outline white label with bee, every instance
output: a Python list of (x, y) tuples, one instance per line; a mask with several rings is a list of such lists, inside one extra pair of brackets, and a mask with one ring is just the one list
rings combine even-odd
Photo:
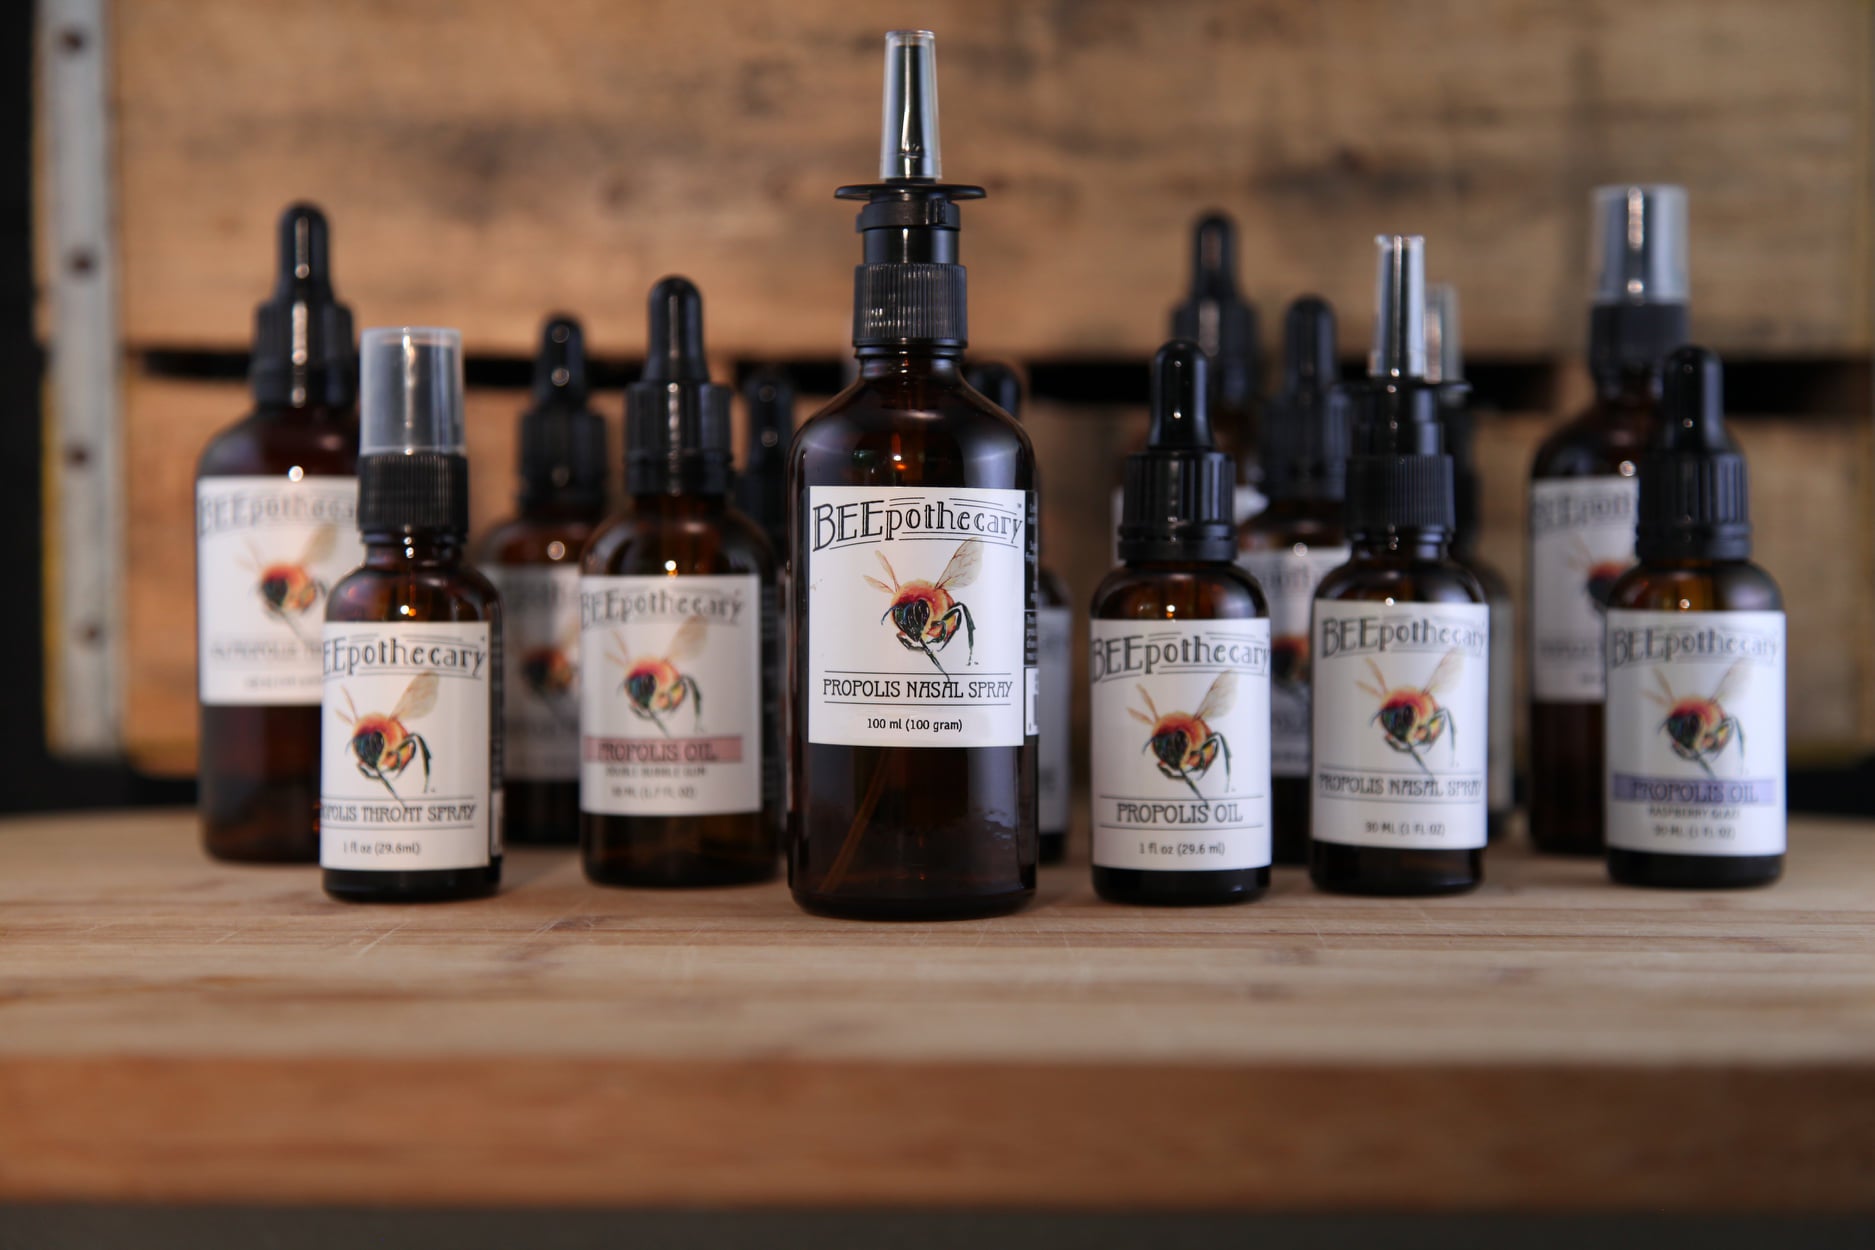
[(518, 780), (573, 781), (580, 775), (579, 696), (580, 573), (577, 563), (533, 565), (489, 565), (482, 569), (502, 594), (506, 667), (504, 685), (505, 777)]
[(809, 655), (804, 681), (808, 741), (818, 744), (892, 746), (915, 748), (1021, 746), (1029, 729), (1028, 669), (1033, 666), (1034, 547), (1028, 532), (1029, 491), (1002, 489), (851, 487), (813, 487), (809, 490), (806, 570), (796, 572), (806, 598)]
[(1268, 600), (1272, 634), (1272, 774), (1279, 777), (1305, 778), (1309, 775), (1311, 722), (1309, 646), (1311, 611), (1316, 588), (1327, 574), (1349, 561), (1349, 546), (1315, 547), (1297, 544), (1291, 547), (1241, 553), (1237, 561), (1260, 585)]
[(1615, 610), (1608, 613), (1607, 779), (1607, 845), (1626, 850), (1690, 855), (1751, 856), (1783, 854), (1786, 840), (1785, 617), (1781, 612), (1688, 612)]
[(500, 850), (499, 743), (495, 740), (500, 661), (498, 638), (488, 622), (403, 624), (331, 622), (324, 625), (324, 687), (321, 748), (320, 861), (325, 868), (396, 871), (482, 867)]
[(1313, 613), (1313, 755), (1311, 773), (1311, 834), (1317, 841), (1405, 849), (1473, 849), (1487, 844), (1489, 611), (1485, 604), (1470, 604), (1316, 600)]
[(208, 705), (313, 706), (321, 702), (320, 639), (329, 588), (363, 561), (355, 519), (357, 489), (355, 477), (273, 476), (202, 477), (196, 482), (197, 541), (198, 695)]
[(627, 816), (696, 815), (761, 811), (762, 804), (762, 755), (761, 590), (756, 575), (706, 576), (584, 576), (580, 580), (581, 730), (580, 807), (585, 812)]
[(1604, 699), (1603, 618), (1607, 596), (1622, 573), (1633, 564), (1638, 490), (1636, 478), (1611, 475), (1538, 480), (1531, 483), (1530, 518), (1531, 635), (1530, 654), (1531, 697), (1537, 702), (1598, 703)]
[(1174, 622), (1096, 619), (1090, 623), (1092, 852), (1095, 865), (1112, 868), (1182, 871), (1247, 869), (1270, 865), (1270, 621), (1259, 619)]

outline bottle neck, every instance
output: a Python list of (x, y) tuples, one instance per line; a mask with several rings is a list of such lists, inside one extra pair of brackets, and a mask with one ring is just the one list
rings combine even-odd
[(1634, 408), (1651, 407), (1660, 401), (1662, 390), (1662, 370), (1659, 364), (1648, 366), (1627, 366), (1596, 369), (1593, 374), (1596, 398), (1603, 405), (1614, 408)]
[(938, 381), (953, 385), (962, 385), (963, 377), (961, 368), (962, 348), (927, 344), (915, 344), (899, 346), (867, 346), (856, 349), (860, 377), (867, 380), (888, 380), (898, 378)]
[(1448, 530), (1429, 528), (1410, 528), (1357, 533), (1350, 536), (1351, 558), (1357, 560), (1384, 561), (1440, 561), (1449, 558), (1451, 551), (1451, 536)]
[(365, 546), (364, 567), (372, 569), (448, 568), (459, 567), (464, 559), (464, 536), (454, 530), (420, 529), (368, 531), (360, 534)]
[(540, 522), (593, 522), (602, 518), (605, 506), (585, 500), (566, 500), (543, 494), (532, 494), (523, 488), (519, 498), (517, 513), (522, 519)]
[(332, 405), (316, 398), (300, 404), (282, 400), (256, 400), (251, 417), (256, 421), (285, 426), (318, 427), (322, 426), (341, 427), (357, 422), (357, 408), (352, 404)]
[(694, 520), (719, 518), (728, 512), (727, 495), (717, 492), (671, 494), (655, 492), (642, 492), (631, 495), (633, 511), (641, 518), (656, 517), (665, 520)]

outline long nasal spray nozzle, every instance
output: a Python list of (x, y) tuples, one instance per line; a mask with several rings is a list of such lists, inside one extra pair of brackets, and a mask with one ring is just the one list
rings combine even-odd
[(863, 240), (863, 263), (855, 269), (854, 344), (861, 349), (918, 344), (961, 349), (967, 339), (965, 270), (958, 260), (960, 216), (956, 201), (983, 197), (982, 187), (942, 183), (934, 35), (927, 31), (896, 31), (887, 33), (879, 171), (879, 182), (841, 186), (837, 198), (867, 201), (856, 223)]
[(1426, 296), (1424, 239), (1419, 235), (1383, 235), (1376, 237), (1376, 310), (1368, 379), (1357, 391), (1358, 406), (1347, 473), (1349, 532), (1369, 534), (1400, 529), (1451, 531), (1454, 522), (1453, 465), (1444, 448), (1438, 413), (1438, 388), (1427, 380)]

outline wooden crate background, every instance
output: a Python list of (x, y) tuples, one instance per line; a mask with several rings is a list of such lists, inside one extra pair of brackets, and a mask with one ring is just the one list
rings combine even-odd
[[(878, 114), (880, 30), (911, 20), (939, 31), (947, 175), (988, 185), (993, 198), (967, 210), (974, 339), (984, 353), (1021, 361), (1145, 361), (1183, 282), (1186, 226), (1198, 210), (1221, 206), (1241, 222), (1243, 279), (1272, 329), (1287, 298), (1314, 289), (1336, 300), (1355, 349), (1371, 314), (1369, 236), (1382, 229), (1425, 232), (1434, 275), (1460, 285), (1468, 351), (1476, 360), (1542, 364), (1580, 356), (1589, 186), (1616, 179), (1679, 181), (1690, 188), (1696, 334), (1725, 353), (1838, 368), (1870, 352), (1871, 8), (1854, 0), (1468, 3), (1282, 0), (1026, 6), (971, 0), (864, 8), (822, 0), (767, 4), (328, 3), (293, 6), (226, 0), (120, 0), (111, 10), (129, 497), (126, 750), (153, 771), (188, 771), (194, 759), (189, 467), (205, 439), (244, 408), (238, 384), (160, 375), (144, 366), (178, 350), (241, 353), (268, 280), (273, 216), (291, 198), (314, 197), (333, 216), (336, 282), (362, 324), (453, 323), (477, 356), (524, 357), (548, 308), (579, 312), (598, 353), (628, 361), (641, 350), (644, 291), (663, 272), (685, 271), (705, 289), (711, 352), (720, 363), (843, 356), (856, 240), (832, 187), (872, 176)], [(1847, 751), (1875, 743), (1869, 413), (1831, 409), (1739, 424), (1754, 471), (1761, 552), (1792, 600), (1792, 735), (1802, 751)], [(1037, 403), (1029, 419), (1044, 459), (1048, 553), (1084, 599), (1105, 566), (1107, 489), (1142, 414), (1126, 406)], [(1520, 585), (1523, 474), (1551, 411), (1489, 417), (1481, 426), (1489, 555)], [(478, 522), (497, 514), (510, 492), (516, 392), (477, 391), (470, 410)], [(1578, 375), (1563, 368), (1554, 410), (1581, 399)]]

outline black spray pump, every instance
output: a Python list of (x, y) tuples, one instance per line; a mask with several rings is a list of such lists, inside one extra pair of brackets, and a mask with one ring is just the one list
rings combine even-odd
[(1347, 392), (1338, 381), (1336, 320), (1332, 304), (1318, 296), (1304, 296), (1295, 300), (1286, 311), (1284, 329), (1284, 378), (1281, 392), (1272, 400), (1264, 431), (1263, 488), (1273, 499), (1341, 500), (1344, 496), (1349, 437), (1349, 405)]
[(1122, 561), (1231, 561), (1235, 553), (1234, 494), (1235, 475), (1233, 457), (1216, 449), (1209, 420), (1208, 360), (1200, 347), (1188, 340), (1175, 340), (1161, 347), (1152, 363), (1151, 420), (1147, 448), (1128, 456), (1124, 466), (1122, 519), (1117, 550)]
[(524, 511), (544, 505), (560, 505), (577, 510), (596, 511), (605, 504), (605, 430), (602, 418), (588, 407), (589, 389), (581, 323), (569, 316), (555, 315), (544, 324), (534, 370), (532, 404), (522, 416), (519, 433), (520, 504)]
[(1378, 239), (1376, 328), (1367, 381), (1354, 388), (1355, 415), (1347, 473), (1347, 525), (1351, 535), (1372, 537), (1390, 530), (1439, 531), (1449, 536), (1455, 521), (1452, 459), (1445, 452), (1439, 415), (1438, 388), (1427, 380), (1428, 360), (1425, 327), (1424, 241), (1421, 236), (1382, 235)]
[(795, 389), (786, 372), (766, 367), (753, 373), (743, 385), (743, 395), (748, 414), (749, 440), (744, 466), (735, 481), (737, 507), (757, 523), (776, 548), (777, 558), (786, 559), (786, 484), (787, 458), (794, 425)]
[(1688, 324), (1687, 199), (1684, 188), (1667, 184), (1598, 186), (1593, 197), (1594, 256), (1598, 273), (1591, 311), (1590, 368), (1597, 375), (1654, 369), (1669, 350), (1686, 341)]
[(1639, 497), (1636, 554), (1642, 564), (1675, 560), (1745, 560), (1752, 554), (1745, 460), (1724, 426), (1721, 364), (1714, 352), (1686, 345), (1668, 356), (1663, 381), (1662, 423), (1655, 444), (1639, 459)]
[(981, 186), (942, 183), (934, 35), (927, 31), (895, 31), (887, 34), (880, 181), (840, 187), (837, 198), (868, 201), (856, 222), (863, 239), (863, 263), (855, 269), (854, 340), (855, 347), (901, 347), (910, 343), (960, 349), (967, 341), (966, 273), (958, 261), (959, 201), (984, 197)]
[(331, 281), (328, 222), (320, 209), (308, 203), (296, 203), (284, 210), (278, 225), (278, 266), (274, 293), (258, 307), (249, 381), (256, 400), (266, 405), (348, 407), (357, 396), (358, 362), (350, 310), (335, 298)]
[(463, 412), (463, 360), (460, 335), (455, 329), (435, 327), (390, 327), (365, 330), (360, 348), (361, 370), (358, 524), (363, 535), (421, 532), (465, 536), (469, 518), (469, 485)]
[(1235, 224), (1227, 215), (1212, 212), (1200, 218), (1193, 228), (1192, 274), (1189, 295), (1171, 310), (1171, 336), (1197, 343), (1209, 358), (1215, 404), (1233, 412), (1246, 409), (1260, 390), (1260, 339), (1257, 309), (1238, 293)]
[(646, 365), (640, 380), (627, 388), (625, 473), (627, 494), (723, 494), (728, 490), (732, 451), (730, 388), (710, 381), (704, 348), (702, 298), (694, 284), (678, 275), (656, 282), (649, 297), (649, 338)]

